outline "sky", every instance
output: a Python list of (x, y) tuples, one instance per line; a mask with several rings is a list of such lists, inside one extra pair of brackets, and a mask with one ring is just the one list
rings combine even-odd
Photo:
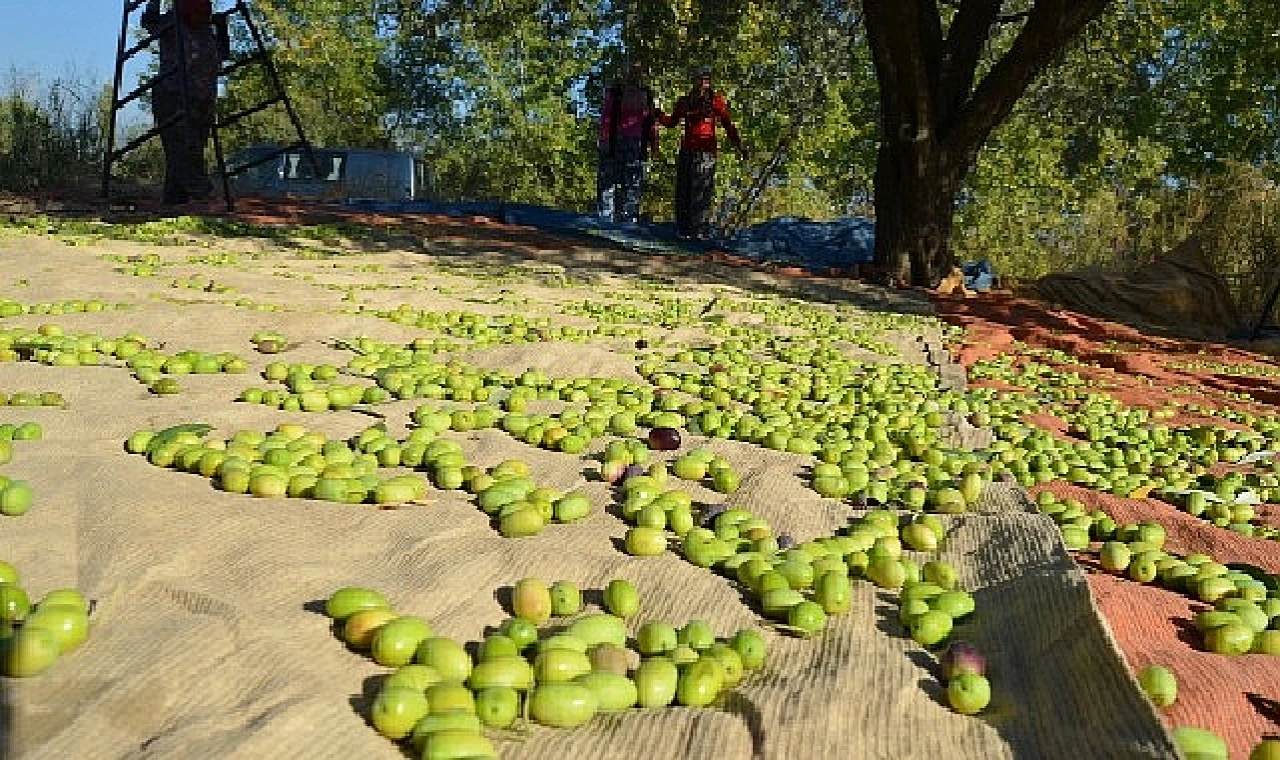
[[(38, 77), (40, 82), (47, 83), (58, 77), (93, 83), (107, 83), (113, 75), (124, 0), (0, 0), (0, 93), (10, 90), (14, 72), (23, 77)], [(136, 72), (149, 62), (147, 55), (139, 55), (127, 70), (123, 87), (130, 90), (136, 83)], [(128, 116), (139, 119), (143, 114), (134, 108)], [(140, 9), (133, 14), (135, 27), (141, 13)]]

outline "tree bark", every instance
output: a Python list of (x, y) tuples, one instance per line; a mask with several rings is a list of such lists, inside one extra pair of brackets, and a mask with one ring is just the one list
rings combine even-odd
[(878, 155), (875, 183), (876, 228), (875, 250), (877, 267), (896, 282), (931, 287), (949, 270), (951, 258), (950, 247), (955, 196), (959, 184), (944, 160), (937, 155), (938, 146), (928, 137), (914, 142), (898, 139), (895, 148), (887, 149), (882, 145)]
[(875, 264), (882, 274), (913, 285), (934, 286), (953, 266), (950, 244), (956, 195), (990, 133), (1010, 115), (1017, 101), (1036, 78), (1111, 0), (1035, 0), (1009, 50), (995, 63), (979, 83), (974, 81), (981, 53), (999, 21), (1004, 0), (960, 0), (950, 26), (944, 33), (938, 0), (863, 0), (864, 18), (879, 82), (881, 134), (875, 182), (876, 233)]

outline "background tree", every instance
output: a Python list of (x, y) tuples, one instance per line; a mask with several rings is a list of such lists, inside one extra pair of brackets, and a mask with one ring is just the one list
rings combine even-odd
[[(1207, 0), (1196, 5), (1174, 0), (1127, 0), (1113, 4), (1023, 96), (1008, 119), (989, 137), (961, 194), (952, 242), (958, 259), (991, 258), (1004, 273), (1027, 277), (1092, 264), (1124, 267), (1141, 265), (1185, 239), (1211, 207), (1217, 209), (1213, 245), (1206, 247), (1219, 270), (1243, 285), (1254, 279), (1247, 273), (1272, 266), (1263, 253), (1275, 213), (1268, 211), (1269, 183), (1275, 177), (1278, 134), (1275, 71), (1280, 49), (1280, 7), (1248, 0)], [(1247, 301), (1255, 297), (1242, 286), (1238, 295)]]
[[(266, 35), (272, 58), (309, 140), (318, 145), (348, 145), (362, 147), (387, 147), (390, 143), (385, 122), (390, 100), (389, 41), (384, 32), (390, 7), (386, 0), (258, 0), (250, 6), (257, 11), (260, 30)], [(260, 142), (291, 142), (297, 137), (283, 107), (274, 107), (238, 123), (228, 135), (232, 148)], [(224, 114), (257, 104), (272, 92), (264, 67), (255, 65), (243, 68), (229, 80), (221, 107)], [(246, 28), (234, 26), (234, 46), (241, 54), (251, 48)]]
[(100, 171), (104, 128), (102, 105), (103, 91), (98, 84), (74, 72), (55, 77), (49, 81), (19, 76), (16, 72), (11, 72), (0, 100), (0, 190), (23, 193), (84, 193), (93, 183), (93, 179)]
[(1057, 269), (1108, 263), (1146, 249), (1144, 220), (1154, 213), (1150, 204), (1164, 201), (1162, 189), (1171, 148), (1152, 138), (1134, 104), (1145, 88), (1147, 63), (1159, 54), (1163, 20), (1149, 8), (1132, 3), (1118, 3), (1085, 30), (1078, 42), (1027, 90), (1010, 115), (988, 138), (961, 192), (952, 242), (957, 259), (994, 258), (1003, 271), (1031, 277)]
[(618, 45), (616, 37), (619, 14), (610, 4), (594, 0), (477, 2), (473, 0), (444, 0), (399, 9), (393, 55), (396, 91), (392, 104), (392, 122), (399, 141), (419, 144), (434, 174), (439, 195), (452, 199), (488, 198), (579, 207), (594, 191), (594, 130), (587, 117), (586, 93), (590, 79)]
[[(827, 217), (877, 211), (882, 262), (899, 275), (929, 281), (954, 259), (990, 258), (1002, 273), (1032, 276), (1091, 263), (1139, 265), (1182, 240), (1211, 207), (1215, 210), (1214, 261), (1241, 282), (1269, 264), (1270, 231), (1280, 132), (1276, 71), (1280, 66), (1280, 5), (1252, 0), (1089, 0), (962, 0), (841, 3), (824, 0), (259, 0), (253, 4), (308, 135), (319, 145), (412, 149), (437, 176), (433, 195), (441, 200), (496, 199), (584, 210), (593, 206), (596, 123), (601, 92), (629, 52), (646, 58), (660, 99), (669, 108), (688, 87), (691, 67), (709, 62), (755, 157), (748, 163), (726, 153), (718, 174), (728, 219), (772, 153), (786, 145), (746, 223), (783, 215)], [(11, 83), (0, 101), (0, 186), (16, 190), (95, 183), (103, 114), (92, 84), (80, 95)], [(664, 132), (664, 158), (653, 163), (644, 211), (658, 220), (670, 218), (677, 134)], [(226, 134), (228, 147), (294, 137), (283, 110), (275, 107)], [(268, 90), (260, 70), (239, 69), (226, 85), (226, 110), (255, 102)], [(160, 164), (157, 141), (129, 156), (121, 175), (143, 179)]]
[[(394, 132), (406, 144), (420, 144), (437, 175), (437, 193), (444, 198), (500, 198), (584, 210), (594, 203), (596, 122), (602, 94), (629, 53), (645, 60), (652, 85), (667, 110), (689, 88), (691, 68), (703, 62), (714, 67), (717, 87), (728, 96), (736, 120), (757, 152), (757, 161), (745, 166), (730, 154), (721, 162), (720, 181), (727, 200), (737, 199), (753, 180), (753, 172), (797, 122), (805, 125), (759, 203), (760, 213), (791, 213), (824, 217), (843, 212), (856, 186), (863, 194), (871, 181), (865, 158), (873, 141), (874, 77), (857, 33), (858, 19), (840, 6), (821, 0), (781, 0), (770, 2), (676, 0), (622, 3), (605, 0), (508, 0), (504, 2), (452, 1), (402, 7), (392, 50)], [(658, 219), (670, 217), (677, 135), (663, 134), (664, 158), (653, 163), (643, 211)], [(851, 75), (848, 60), (856, 60), (857, 76)]]

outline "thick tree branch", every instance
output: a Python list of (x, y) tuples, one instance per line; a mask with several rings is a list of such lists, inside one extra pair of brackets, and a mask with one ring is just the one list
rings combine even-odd
[[(1016, 22), (1024, 20), (1030, 16), (1031, 10), (1026, 10), (998, 16), (994, 19), (995, 23), (1003, 24)], [(964, 4), (962, 0), (938, 0), (939, 4), (959, 10)]]
[(969, 0), (960, 6), (949, 28), (943, 50), (939, 88), (939, 120), (945, 125), (973, 90), (975, 72), (1004, 0)]
[(944, 138), (946, 153), (954, 161), (964, 164), (970, 163), (991, 131), (1008, 117), (1016, 103), (1030, 85), (1089, 22), (1100, 15), (1111, 0), (1037, 0), (1030, 16), (1011, 47), (976, 87), (972, 96), (961, 106)]
[[(940, 91), (944, 46), (944, 36), (940, 15), (933, 0), (918, 0), (916, 14), (921, 49), (925, 52), (925, 74), (929, 83), (930, 98), (935, 102)], [(935, 106), (935, 119), (937, 118)]]

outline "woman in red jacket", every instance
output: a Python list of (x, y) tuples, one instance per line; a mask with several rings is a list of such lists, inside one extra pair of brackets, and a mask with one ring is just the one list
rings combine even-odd
[(721, 123), (730, 142), (745, 160), (746, 150), (736, 126), (732, 122), (725, 98), (713, 89), (710, 67), (700, 67), (695, 74), (695, 83), (689, 93), (679, 99), (672, 114), (659, 114), (659, 120), (664, 126), (673, 127), (684, 121), (685, 129), (678, 158), (675, 203), (677, 232), (683, 237), (706, 238), (710, 232), (710, 210), (715, 192), (715, 174), (717, 158), (716, 122)]

